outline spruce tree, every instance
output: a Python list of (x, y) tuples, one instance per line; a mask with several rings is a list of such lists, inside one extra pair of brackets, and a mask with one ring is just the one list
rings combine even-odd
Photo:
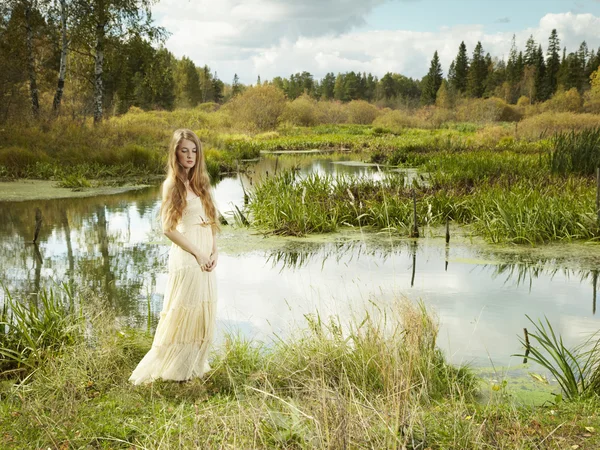
[(393, 98), (396, 94), (396, 83), (392, 74), (393, 73), (387, 72), (382, 78), (380, 82), (381, 90), (382, 88), (384, 98), (387, 99)]
[(543, 54), (542, 46), (540, 44), (535, 55), (534, 65), (535, 69), (535, 101), (543, 101), (548, 99), (549, 97), (546, 80), (546, 70), (547, 70)]
[(237, 74), (235, 72), (232, 84), (232, 96), (235, 96), (241, 92), (241, 86), (239, 82), (239, 78)]
[(478, 98), (482, 96), (486, 88), (486, 81), (488, 70), (481, 43), (478, 42), (474, 50), (471, 65), (469, 72), (467, 90), (470, 96)]
[(464, 93), (467, 89), (469, 65), (466, 46), (463, 41), (460, 45), (458, 53), (456, 58), (453, 62), (453, 73), (451, 76), (449, 70), (449, 81), (452, 88), (457, 92)]
[(428, 105), (435, 103), (437, 93), (442, 83), (442, 71), (437, 51), (435, 51), (431, 62), (429, 71), (424, 80), (422, 93), (421, 94), (421, 104)]
[(560, 49), (560, 41), (558, 37), (557, 30), (553, 29), (549, 38), (549, 42), (547, 52), (546, 66), (547, 94), (548, 97), (552, 95), (556, 92), (558, 84), (558, 76), (560, 68), (560, 57), (559, 53)]
[(334, 73), (327, 73), (322, 80), (321, 85), (321, 98), (323, 99), (330, 100), (334, 98), (334, 88), (336, 80)]
[(346, 96), (344, 80), (344, 76), (341, 74), (339, 72), (335, 80), (334, 89), (334, 98), (337, 100), (344, 101), (347, 99)]
[(524, 57), (524, 61), (525, 65), (535, 66), (537, 50), (537, 45), (531, 34), (526, 43), (526, 48)]

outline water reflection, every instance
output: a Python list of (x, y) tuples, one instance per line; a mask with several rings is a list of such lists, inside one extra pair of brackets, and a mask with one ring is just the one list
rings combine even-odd
[[(226, 229), (220, 239), (224, 247), (235, 250), (222, 252), (217, 273), (219, 292), (219, 330), (232, 328), (254, 338), (266, 338), (275, 332), (284, 337), (294, 326), (302, 326), (306, 313), (338, 314), (342, 320), (348, 320), (371, 302), (381, 305), (392, 304), (401, 296), (421, 298), (437, 312), (441, 323), (440, 344), (454, 362), (470, 361), (488, 366), (490, 357), (497, 364), (509, 364), (509, 355), (520, 352), (517, 336), (527, 324), (525, 314), (535, 317), (547, 316), (567, 342), (579, 342), (586, 333), (597, 330), (599, 321), (595, 315), (598, 272), (597, 267), (566, 268), (553, 259), (539, 260), (499, 257), (466, 244), (454, 243), (445, 246), (442, 240), (393, 238), (387, 233), (344, 236), (322, 242), (270, 238), (270, 247), (246, 243), (252, 239), (250, 231)], [(135, 324), (145, 327), (149, 301), (154, 325), (161, 310), (167, 275), (166, 268), (169, 242), (161, 235), (158, 218), (159, 191), (157, 187), (110, 196), (42, 201), (0, 203), (0, 259), (2, 266), (2, 280), (14, 292), (28, 294), (55, 282), (65, 282), (76, 289), (85, 287), (104, 294), (107, 305)], [(228, 204), (243, 206), (242, 182), (249, 187), (257, 180), (294, 165), (300, 175), (313, 172), (336, 173), (341, 170), (375, 173), (377, 168), (335, 163), (333, 159), (282, 158), (262, 159), (249, 173), (224, 179), (216, 186), (215, 195), (220, 211), (225, 212)], [(30, 244), (36, 231), (36, 207), (41, 211), (42, 222), (36, 245)]]

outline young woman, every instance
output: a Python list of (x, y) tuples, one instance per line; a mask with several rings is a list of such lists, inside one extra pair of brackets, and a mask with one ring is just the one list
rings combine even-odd
[(201, 376), (210, 369), (207, 359), (208, 351), (214, 332), (217, 294), (214, 272), (218, 258), (215, 235), (218, 230), (217, 212), (211, 196), (210, 182), (200, 141), (191, 130), (179, 129), (174, 132), (169, 148), (167, 176), (162, 188), (161, 220), (164, 234), (173, 242), (169, 251), (168, 278), (163, 305), (152, 346), (128, 379), (136, 385), (158, 379), (182, 381)]

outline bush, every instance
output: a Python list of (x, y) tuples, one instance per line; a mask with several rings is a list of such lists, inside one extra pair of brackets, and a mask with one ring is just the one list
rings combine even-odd
[[(587, 113), (600, 114), (600, 93), (591, 92), (587, 92), (585, 96), (583, 111)], [(599, 120), (600, 122), (600, 117)]]
[(379, 110), (374, 106), (363, 100), (354, 100), (350, 102), (346, 106), (348, 113), (348, 120), (350, 123), (368, 125), (373, 123), (373, 122), (379, 114)]
[(559, 90), (551, 99), (544, 103), (544, 111), (567, 112), (579, 112), (583, 104), (583, 100), (576, 88), (572, 88), (566, 92), (563, 90)]
[(276, 87), (271, 85), (262, 85), (260, 86), (250, 87), (230, 101), (226, 107), (235, 123), (256, 130), (266, 130), (275, 129), (278, 121), (286, 106), (286, 101), (284, 93)]
[(493, 97), (488, 99), (474, 99), (464, 100), (457, 108), (456, 112), (457, 120), (461, 121), (476, 122), (520, 121), (522, 117), (521, 113), (514, 107), (507, 104), (504, 100)]
[(209, 112), (213, 112), (217, 111), (220, 107), (221, 106), (217, 103), (213, 102), (206, 102), (201, 104), (196, 107), (202, 111)]
[(373, 121), (373, 125), (389, 129), (393, 131), (398, 131), (405, 128), (418, 128), (422, 127), (422, 122), (418, 120), (415, 116), (407, 113), (407, 112), (399, 110), (387, 110)]
[(316, 107), (317, 105), (317, 114), (318, 122), (322, 124), (337, 124), (346, 123), (348, 119), (348, 114), (346, 109), (340, 102), (336, 101), (318, 101)]
[(307, 94), (303, 94), (291, 102), (287, 103), (284, 111), (281, 117), (281, 122), (288, 122), (294, 125), (303, 126), (312, 126), (318, 123), (317, 106), (317, 102)]
[(519, 136), (529, 139), (538, 139), (541, 135), (550, 136), (559, 132), (574, 130), (580, 130), (597, 127), (600, 120), (600, 116), (593, 114), (579, 114), (564, 112), (560, 113), (550, 112), (546, 112), (535, 116), (528, 117), (519, 123)]
[(530, 98), (524, 95), (518, 98), (517, 105), (519, 107), (524, 107), (531, 104)]
[(48, 159), (46, 155), (40, 152), (35, 152), (28, 149), (17, 147), (7, 147), (9, 148), (0, 149), (0, 166), (3, 166), (11, 168), (22, 168), (34, 164), (38, 161), (44, 161)]

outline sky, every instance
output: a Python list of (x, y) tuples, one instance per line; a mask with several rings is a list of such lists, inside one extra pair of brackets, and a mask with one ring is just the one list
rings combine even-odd
[(600, 0), (286, 0), (161, 0), (152, 7), (156, 24), (165, 27), (170, 34), (164, 45), (177, 57), (188, 56), (199, 66), (208, 65), (226, 84), (231, 82), (236, 72), (243, 84), (254, 84), (259, 74), (263, 81), (277, 76), (288, 77), (293, 73), (307, 71), (319, 79), (329, 72), (357, 71), (371, 73), (379, 77), (390, 71), (418, 79), (426, 74), (434, 51), (438, 51), (444, 75), (457, 53), (460, 42), (464, 40), (470, 55), (479, 40), (485, 51), (498, 58), (507, 58), (514, 33), (518, 49), (524, 49), (527, 38), (532, 35), (545, 51), (550, 33), (556, 27), (562, 45), (569, 51), (576, 51), (583, 40), (596, 51), (600, 46)]

